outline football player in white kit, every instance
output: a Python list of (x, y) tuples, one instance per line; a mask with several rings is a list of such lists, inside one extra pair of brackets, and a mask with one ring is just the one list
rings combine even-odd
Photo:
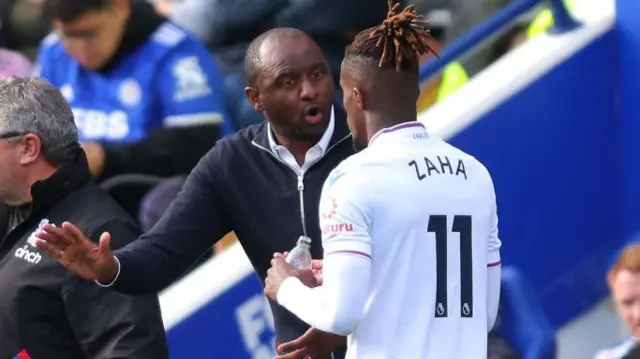
[(409, 7), (399, 13), (395, 4), (382, 25), (362, 32), (348, 48), (342, 64), (341, 81), (349, 124), (355, 144), (363, 150), (342, 162), (327, 179), (321, 195), (321, 225), (324, 254), (322, 276), (314, 289), (304, 284), (298, 272), (286, 264), (280, 255), (272, 261), (265, 289), (267, 294), (318, 331), (347, 336), (347, 359), (475, 359), (487, 357), (487, 335), (497, 316), (500, 287), (500, 245), (495, 192), (491, 177), (486, 168), (475, 158), (431, 135), (422, 123), (417, 122), (418, 56), (431, 51), (424, 21)]

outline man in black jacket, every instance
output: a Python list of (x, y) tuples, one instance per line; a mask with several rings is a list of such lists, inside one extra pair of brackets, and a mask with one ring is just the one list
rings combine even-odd
[[(264, 281), (273, 253), (287, 251), (294, 247), (300, 234), (312, 238), (312, 254), (316, 259), (322, 256), (318, 210), (321, 189), (330, 171), (354, 152), (343, 109), (333, 105), (333, 83), (329, 66), (317, 44), (301, 31), (287, 28), (279, 28), (267, 32), (253, 41), (247, 52), (245, 66), (250, 85), (245, 92), (255, 109), (263, 113), (268, 122), (249, 127), (232, 136), (222, 139), (194, 168), (177, 198), (153, 229), (137, 241), (112, 253), (109, 248), (109, 240), (117, 234), (103, 235), (99, 247), (87, 240), (71, 223), (64, 223), (62, 228), (45, 226), (37, 245), (58, 258), (68, 268), (76, 273), (125, 293), (138, 294), (156, 292), (166, 287), (179, 277), (204, 251), (230, 231), (235, 232), (259, 277)], [(295, 339), (307, 330), (308, 326), (276, 303), (271, 302), (278, 344)]]
[(114, 247), (122, 247), (138, 237), (138, 229), (120, 208), (92, 182), (85, 155), (79, 144), (73, 115), (62, 94), (44, 80), (10, 78), (0, 83), (0, 198), (0, 358), (12, 358), (20, 352), (33, 358), (98, 359), (120, 358), (159, 359), (168, 357), (163, 325), (157, 295), (133, 297), (102, 289), (91, 282), (70, 273), (60, 263), (41, 252), (35, 245), (37, 232), (46, 224), (59, 225), (66, 220), (72, 220), (95, 242), (104, 231), (114, 233)]

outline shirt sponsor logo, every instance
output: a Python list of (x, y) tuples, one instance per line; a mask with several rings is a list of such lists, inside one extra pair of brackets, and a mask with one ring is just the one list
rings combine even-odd
[(354, 228), (353, 224), (345, 223), (333, 223), (329, 224), (326, 224), (322, 226), (322, 232), (325, 233), (338, 233), (353, 232)]
[(96, 110), (77, 108), (73, 108), (75, 121), (81, 135), (81, 140), (98, 140), (102, 139), (113, 140), (120, 140), (126, 138), (130, 132), (130, 128), (127, 114), (122, 111), (115, 111), (108, 113)]
[(175, 88), (173, 96), (173, 100), (176, 102), (183, 102), (206, 96), (212, 93), (207, 77), (202, 69), (196, 56), (190, 56), (181, 59), (176, 62), (172, 68), (172, 72), (175, 83)]
[(36, 249), (37, 233), (42, 229), (44, 225), (50, 224), (49, 219), (42, 219), (38, 225), (37, 229), (27, 238), (27, 242), (24, 246), (17, 249), (14, 253), (14, 257), (18, 258), (30, 263), (34, 264), (38, 264), (41, 260), (42, 256)]
[(119, 100), (122, 104), (126, 106), (131, 107), (138, 105), (141, 101), (142, 97), (142, 91), (140, 86), (136, 80), (132, 79), (126, 79), (120, 85), (118, 94)]

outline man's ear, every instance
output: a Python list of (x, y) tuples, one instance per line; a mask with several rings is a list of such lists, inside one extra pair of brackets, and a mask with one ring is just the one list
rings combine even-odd
[(20, 147), (20, 163), (23, 165), (29, 165), (37, 160), (41, 153), (41, 142), (38, 136), (34, 134), (30, 133), (24, 136), (20, 141), (19, 145), (16, 145)]
[(366, 107), (366, 103), (363, 92), (362, 91), (359, 87), (353, 87), (352, 90), (355, 101), (358, 108), (363, 111), (367, 109)]
[(258, 89), (249, 86), (244, 88), (245, 95), (252, 106), (255, 110), (259, 112), (263, 112), (264, 110), (263, 105), (260, 98), (260, 93)]

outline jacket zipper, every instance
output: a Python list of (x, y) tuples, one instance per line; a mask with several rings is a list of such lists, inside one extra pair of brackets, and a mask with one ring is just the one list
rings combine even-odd
[(299, 194), (300, 211), (302, 228), (304, 236), (308, 237), (307, 228), (306, 229), (304, 198), (304, 177), (305, 173), (315, 166), (319, 162), (334, 148), (345, 140), (351, 136), (348, 135), (338, 141), (328, 148), (322, 156), (312, 163), (304, 170), (299, 170), (282, 160), (275, 154), (271, 150), (260, 145), (254, 141), (251, 142), (251, 144), (260, 149), (268, 153), (279, 162), (283, 164), (287, 167), (293, 171), (296, 176), (297, 180), (297, 190)]

